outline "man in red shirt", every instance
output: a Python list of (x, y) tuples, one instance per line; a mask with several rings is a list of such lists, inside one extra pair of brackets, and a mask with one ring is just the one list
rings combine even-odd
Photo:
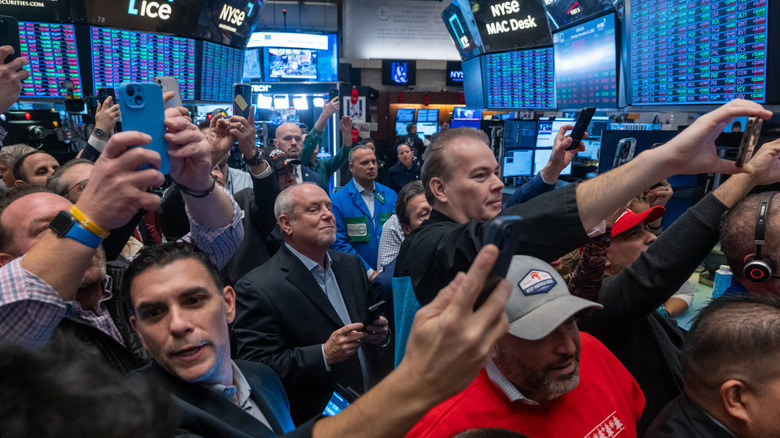
[(483, 427), (505, 428), (531, 436), (546, 437), (624, 438), (636, 437), (636, 425), (644, 407), (645, 399), (637, 383), (619, 361), (596, 339), (579, 331), (574, 318), (577, 313), (600, 305), (571, 295), (563, 279), (551, 266), (538, 259), (526, 256), (514, 256), (506, 277), (514, 287), (506, 308), (510, 323), (509, 332), (498, 341), (493, 358), (465, 390), (434, 408), (411, 430), (407, 437), (449, 437), (464, 430)]

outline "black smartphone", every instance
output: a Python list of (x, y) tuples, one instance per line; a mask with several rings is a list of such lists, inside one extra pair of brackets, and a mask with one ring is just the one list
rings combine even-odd
[(323, 415), (331, 416), (335, 415), (343, 410), (361, 396), (360, 394), (350, 387), (345, 387), (337, 383), (335, 388), (323, 412)]
[(486, 281), (482, 291), (475, 304), (474, 309), (477, 309), (489, 296), (502, 278), (505, 278), (512, 259), (516, 252), (517, 243), (520, 238), (522, 218), (521, 216), (498, 216), (484, 225), (483, 232), (483, 246), (489, 244), (493, 244), (497, 246), (499, 250), (499, 255)]
[(101, 87), (97, 89), (98, 93), (98, 102), (103, 104), (108, 96), (112, 97), (111, 105), (116, 104), (116, 98), (115, 91), (113, 87)]
[(571, 151), (578, 148), (585, 132), (595, 112), (596, 108), (594, 107), (585, 107), (580, 112), (574, 127), (570, 135), (572, 139), (572, 144), (565, 151)]
[(368, 308), (363, 317), (362, 322), (365, 325), (361, 331), (365, 331), (368, 325), (373, 324), (384, 312), (385, 300), (381, 300), (368, 307)]
[(339, 97), (339, 93), (338, 88), (337, 88), (333, 87), (335, 88), (330, 88), (328, 94), (328, 100), (332, 100), (335, 97)]
[(3, 62), (6, 64), (21, 56), (18, 22), (16, 18), (9, 16), (4, 16), (0, 15), (0, 46), (9, 45), (13, 48), (14, 53), (6, 57), (6, 58)]
[(236, 83), (233, 86), (233, 114), (241, 116), (245, 118), (249, 118), (249, 114), (251, 110), (252, 95), (251, 86), (250, 84)]
[(757, 117), (750, 117), (747, 122), (744, 134), (743, 134), (734, 166), (741, 167), (752, 158), (754, 149), (758, 142), (763, 121), (763, 120)]

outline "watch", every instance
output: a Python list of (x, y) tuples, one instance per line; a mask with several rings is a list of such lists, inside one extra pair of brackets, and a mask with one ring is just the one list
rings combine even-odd
[(72, 215), (65, 211), (60, 211), (50, 224), (49, 227), (59, 238), (67, 237), (92, 248), (98, 248), (102, 242), (102, 238), (83, 228)]
[(99, 139), (103, 139), (108, 138), (108, 137), (107, 133), (103, 130), (97, 127), (93, 129), (92, 133), (95, 137)]
[(256, 150), (256, 154), (250, 159), (245, 159), (246, 163), (250, 166), (257, 166), (261, 165), (264, 159), (264, 154), (261, 148), (257, 148)]

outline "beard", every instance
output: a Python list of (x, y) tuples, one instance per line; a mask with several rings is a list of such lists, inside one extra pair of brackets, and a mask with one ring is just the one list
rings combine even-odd
[(106, 268), (106, 260), (105, 253), (101, 245), (98, 248), (93, 256), (91, 265), (87, 269), (82, 277), (79, 289), (86, 289), (102, 282), (106, 276), (107, 271)]

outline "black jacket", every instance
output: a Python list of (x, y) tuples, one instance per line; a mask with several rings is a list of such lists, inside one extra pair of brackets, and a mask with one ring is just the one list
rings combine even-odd
[(700, 406), (696, 405), (687, 395), (683, 394), (669, 403), (658, 415), (646, 432), (645, 437), (652, 438), (734, 438), (732, 434), (710, 418)]

